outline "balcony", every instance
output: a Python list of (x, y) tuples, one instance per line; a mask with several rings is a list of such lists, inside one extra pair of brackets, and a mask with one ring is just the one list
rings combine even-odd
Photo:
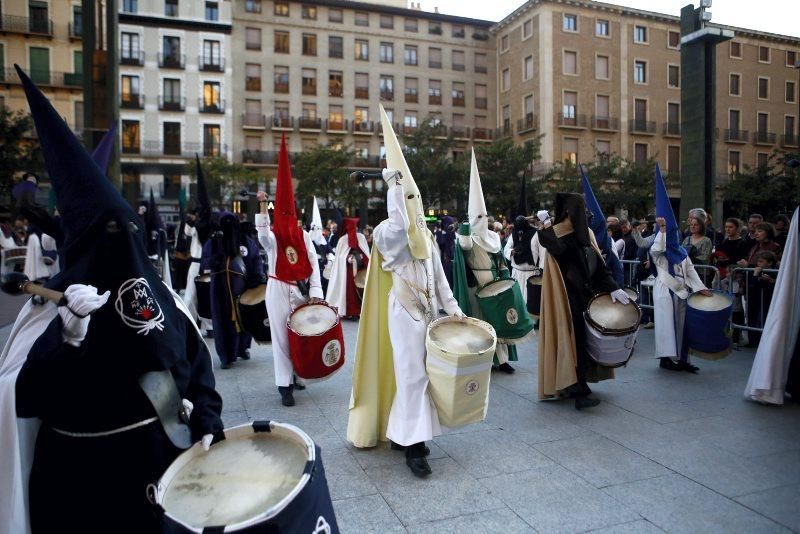
[(330, 134), (346, 134), (348, 129), (348, 121), (343, 119), (327, 119), (325, 129)]
[(798, 147), (798, 136), (792, 133), (788, 134), (783, 134), (781, 137), (781, 147)]
[(507, 123), (502, 126), (495, 129), (495, 138), (499, 139), (513, 136), (514, 132), (509, 120)]
[(488, 67), (486, 66), (479, 65), (475, 65), (474, 69), (475, 73), (479, 73), (483, 74), (488, 73)]
[[(28, 71), (28, 73), (32, 80), (41, 87), (82, 88), (82, 74), (51, 71), (35, 70)], [(0, 82), (15, 84), (22, 84), (14, 68), (0, 69)]]
[(166, 111), (185, 111), (185, 105), (186, 101), (185, 97), (173, 97), (165, 98), (163, 95), (159, 97), (158, 105), (159, 103), (159, 110)]
[(447, 136), (447, 127), (443, 124), (439, 123), (437, 124), (432, 124), (431, 126), (432, 132), (435, 137), (446, 138)]
[(670, 137), (680, 137), (681, 133), (681, 124), (678, 122), (667, 122), (663, 124), (663, 135)]
[(574, 128), (585, 129), (587, 126), (587, 120), (586, 115), (570, 113), (571, 114), (559, 113), (557, 116), (557, 122), (559, 127), (566, 128)]
[(619, 120), (613, 117), (599, 116), (592, 116), (592, 120), (591, 127), (593, 130), (606, 131), (619, 131)]
[(379, 168), (381, 159), (380, 156), (374, 155), (369, 155), (355, 154), (350, 162), (352, 166), (360, 168)]
[(198, 109), (200, 113), (219, 114), (225, 114), (225, 101), (223, 100), (210, 101), (206, 102), (204, 98), (198, 98)]
[(380, 100), (385, 101), (393, 101), (394, 99), (394, 93), (393, 91), (385, 90), (381, 90), (380, 93)]
[(121, 51), (119, 61), (121, 65), (132, 66), (143, 66), (145, 62), (145, 53), (142, 51), (135, 52), (129, 51)]
[(442, 99), (441, 95), (430, 95), (429, 93), (429, 105), (441, 105), (442, 101)]
[(630, 132), (635, 134), (650, 135), (655, 135), (656, 131), (656, 125), (655, 121), (649, 121), (641, 119), (632, 119), (629, 124)]
[(465, 65), (463, 64), (453, 64), (452, 66), (452, 70), (455, 71), (461, 71), (461, 72), (465, 71)]
[(430, 60), (429, 63), (429, 68), (441, 69), (442, 67), (442, 62), (440, 61), (436, 61)]
[(452, 99), (452, 105), (455, 107), (464, 107), (465, 105), (465, 98), (462, 94), (461, 96), (453, 96)]
[(245, 84), (245, 91), (261, 91), (261, 78), (251, 77), (246, 77)]
[(274, 115), (271, 119), (271, 129), (278, 131), (282, 131), (293, 130), (294, 126), (294, 118), (287, 115)]
[(372, 135), (374, 132), (374, 123), (371, 121), (353, 121), (352, 126), (352, 132), (357, 135)]
[(78, 40), (82, 38), (82, 34), (83, 30), (82, 28), (82, 24), (75, 24), (73, 21), (68, 24), (68, 33), (70, 40)]
[(538, 122), (536, 116), (532, 113), (527, 113), (525, 117), (518, 120), (517, 125), (517, 130), (520, 134), (525, 132), (532, 131), (537, 129)]
[(194, 158), (196, 153), (206, 156), (217, 156), (227, 152), (227, 145), (207, 145), (199, 142), (165, 143), (161, 141), (151, 140), (144, 140), (141, 145), (141, 149), (137, 146), (127, 146), (123, 142), (123, 154), (138, 154), (144, 157), (159, 157), (164, 156), (186, 158), (184, 159)]
[(404, 135), (413, 135), (418, 130), (418, 126), (416, 125), (403, 125), (401, 134)]
[(53, 23), (51, 19), (33, 18), (3, 14), (0, 18), (0, 31), (4, 32), (17, 33), (46, 36), (52, 37), (53, 33)]
[(200, 55), (198, 58), (198, 67), (200, 71), (209, 72), (225, 72), (225, 59), (218, 57), (211, 57)]
[(736, 129), (725, 129), (725, 141), (731, 143), (746, 143), (749, 137), (749, 132), (744, 130)]
[(123, 94), (120, 101), (120, 108), (127, 109), (144, 109), (145, 101), (145, 96), (140, 94)]
[(298, 118), (298, 125), (300, 130), (309, 130), (320, 131), (322, 128), (322, 118), (302, 117)]
[(491, 141), (494, 136), (493, 130), (485, 128), (472, 128), (472, 136), (473, 140), (487, 141)]
[(173, 69), (177, 69), (181, 70), (185, 69), (185, 60), (186, 56), (183, 54), (168, 54), (160, 53), (158, 56), (159, 67), (164, 68)]
[(262, 130), (266, 129), (266, 116), (262, 114), (256, 113), (246, 113), (242, 115), (242, 127), (246, 129), (258, 129)]
[(369, 97), (369, 88), (367, 87), (356, 87), (355, 90), (355, 98), (360, 99), (368, 99)]
[(405, 93), (405, 103), (414, 103), (414, 104), (418, 103), (418, 94), (416, 93), (407, 93), (409, 92)]
[(461, 139), (465, 140), (470, 138), (470, 130), (468, 127), (460, 126), (453, 126), (449, 129), (452, 135), (455, 139)]
[(753, 145), (772, 145), (776, 144), (777, 138), (776, 133), (760, 130), (754, 132), (753, 139)]
[[(381, 123), (377, 123), (377, 131), (379, 136), (383, 136), (383, 130), (382, 125)], [(392, 124), (392, 127), (395, 132), (399, 132), (401, 127), (401, 125), (397, 123), (393, 123), (395, 124)]]
[(273, 151), (255, 150), (242, 150), (242, 163), (247, 164), (255, 164), (264, 165), (277, 163), (277, 152)]
[(487, 109), (488, 105), (488, 99), (484, 97), (476, 97), (475, 100), (475, 108), (478, 109)]

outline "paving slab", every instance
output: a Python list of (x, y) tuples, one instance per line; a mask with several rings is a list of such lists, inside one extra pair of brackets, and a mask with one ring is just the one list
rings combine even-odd
[(743, 496), (737, 497), (736, 501), (755, 511), (796, 532), (800, 532), (800, 515), (798, 511), (800, 507), (800, 483), (788, 486), (767, 490)]
[(666, 532), (646, 520), (638, 520), (626, 523), (589, 531), (593, 534), (660, 534)]
[(509, 534), (532, 534), (536, 532), (532, 527), (523, 521), (507, 507), (474, 514), (470, 514), (452, 518), (409, 526), (408, 532), (416, 534), (453, 534), (495, 532)]
[(374, 495), (364, 496), (332, 501), (339, 528), (342, 533), (365, 533), (406, 532), (405, 528), (381, 495)]

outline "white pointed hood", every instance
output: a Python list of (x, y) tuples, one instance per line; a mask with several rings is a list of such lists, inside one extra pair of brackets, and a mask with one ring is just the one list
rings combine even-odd
[(488, 228), (488, 216), (486, 208), (475, 155), (473, 147), (471, 157), (470, 180), (469, 192), (468, 215), (471, 235), (474, 242), (489, 253), (496, 253), (500, 251), (501, 243), (499, 235)]
[(322, 245), (326, 244), (325, 238), (323, 236), (323, 231), (321, 217), (316, 197), (313, 197), (312, 218), (309, 233), (312, 240), (315, 244)]
[(387, 167), (398, 170), (402, 175), (402, 186), (405, 199), (405, 206), (409, 222), (408, 237), (409, 247), (414, 259), (426, 259), (431, 256), (430, 243), (430, 232), (425, 221), (424, 210), (419, 190), (409, 169), (400, 145), (383, 106), (379, 105), (386, 152)]

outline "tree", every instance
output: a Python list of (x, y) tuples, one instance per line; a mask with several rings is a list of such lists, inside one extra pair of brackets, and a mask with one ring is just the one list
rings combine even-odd
[(757, 212), (769, 219), (780, 213), (791, 213), (800, 202), (800, 171), (790, 168), (786, 165), (790, 160), (799, 158), (800, 154), (782, 152), (775, 149), (768, 158), (766, 164), (754, 169), (746, 166), (743, 171), (735, 174), (725, 188), (724, 198), (727, 216), (745, 217), (748, 213)]
[[(511, 138), (498, 139), (487, 145), (483, 145), (476, 148), (476, 157), (488, 213), (499, 213), (509, 216), (514, 212), (518, 203), (520, 187), (520, 179), (525, 171), (532, 166), (534, 162), (540, 158), (540, 149), (541, 143), (540, 137), (517, 146)], [(542, 185), (537, 181), (529, 180), (526, 176), (526, 195), (535, 205)]]
[(354, 153), (347, 147), (317, 145), (313, 149), (303, 152), (296, 156), (294, 163), (293, 175), (298, 181), (296, 196), (301, 205), (309, 205), (314, 195), (322, 203), (321, 208), (328, 209), (335, 207), (344, 209), (361, 206), (371, 194), (363, 184), (350, 177), (351, 172), (348, 167)]
[[(262, 183), (264, 179), (260, 174), (238, 163), (230, 163), (224, 157), (215, 156), (202, 159), (201, 164), (212, 204), (216, 201), (218, 207), (222, 209), (236, 197), (241, 189)], [(187, 175), (196, 173), (193, 163), (187, 167)]]
[(8, 107), (0, 106), (0, 205), (11, 205), (10, 191), (14, 185), (14, 177), (21, 172), (27, 171), (39, 173), (43, 170), (41, 155), (41, 148), (37, 139), (31, 137), (30, 133), (33, 129), (33, 123), (30, 115), (21, 111), (11, 111)]

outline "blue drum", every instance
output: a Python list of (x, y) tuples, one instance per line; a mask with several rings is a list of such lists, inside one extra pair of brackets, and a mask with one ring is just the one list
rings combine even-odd
[(730, 294), (715, 289), (712, 296), (708, 297), (695, 293), (688, 298), (685, 319), (686, 329), (685, 329), (690, 353), (704, 359), (714, 360), (726, 357), (731, 351), (731, 344), (729, 322), (731, 316), (733, 300)]

